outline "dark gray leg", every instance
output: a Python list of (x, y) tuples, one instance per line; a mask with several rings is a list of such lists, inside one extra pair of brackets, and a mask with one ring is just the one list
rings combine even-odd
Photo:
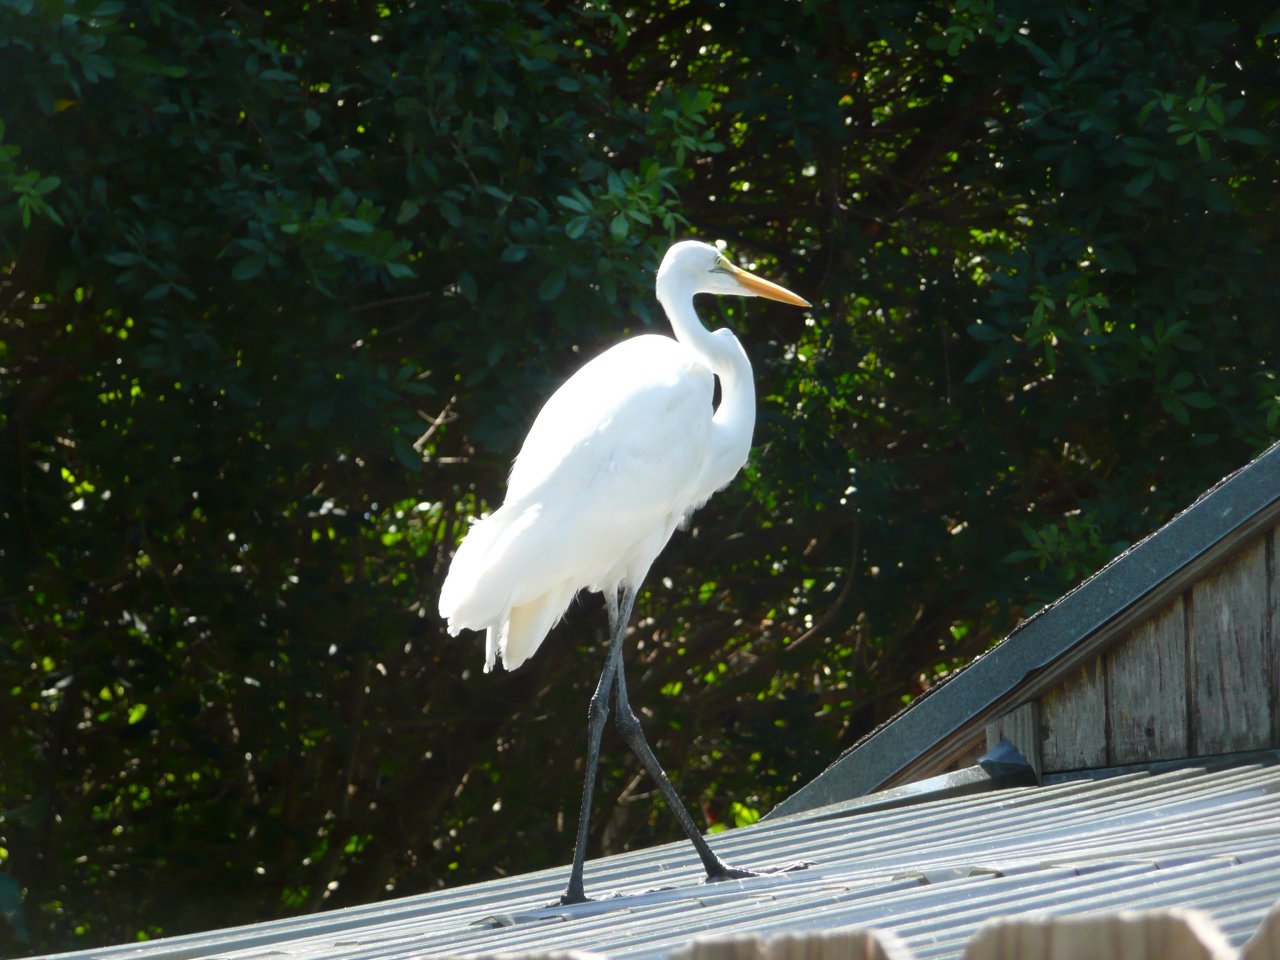
[(626, 690), (623, 663), (618, 663), (615, 679), (617, 694), (617, 724), (625, 740), (651, 778), (655, 781), (668, 805), (694, 847), (707, 873), (708, 880), (739, 878), (754, 875), (746, 871), (735, 870), (724, 863), (707, 844), (644, 737), (640, 723), (629, 703)]
[(605, 665), (589, 706), (587, 767), (573, 863), (567, 888), (560, 898), (561, 905), (588, 901), (585, 894), (583, 876), (591, 803), (595, 785), (602, 733), (609, 711), (611, 695), (615, 686), (617, 691), (617, 723), (624, 739), (658, 787), (700, 857), (709, 881), (736, 879), (801, 869), (811, 864), (806, 861), (755, 871), (733, 868), (724, 863), (707, 844), (646, 741), (639, 722), (627, 699), (622, 653), (623, 642), (635, 601), (635, 589), (623, 588), (620, 604), (617, 595), (605, 594), (612, 638)]
[(635, 591), (628, 587), (623, 592), (620, 610), (617, 593), (608, 592), (605, 596), (612, 638), (602, 674), (590, 701), (588, 713), (588, 744), (584, 788), (572, 868), (567, 887), (560, 899), (561, 904), (583, 903), (588, 899), (585, 894), (583, 875), (591, 806), (595, 785), (602, 733), (608, 716), (615, 675), (620, 670), (623, 640), (635, 600)]

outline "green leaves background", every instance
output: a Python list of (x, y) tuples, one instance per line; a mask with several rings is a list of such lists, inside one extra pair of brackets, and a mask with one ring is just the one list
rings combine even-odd
[[(655, 748), (711, 830), (751, 821), (866, 731), (1270, 443), (1277, 420), (1277, 18), (1240, 2), (1207, 17), (1195, 4), (796, 3), (773, 5), (322, 2), (285, 8), (0, 0), (0, 634), (0, 865), (0, 943), (13, 955), (177, 933), (384, 897), (568, 861), (581, 770), (581, 718), (599, 666), (602, 619), (596, 598), (579, 602), (541, 656), (517, 673), (482, 676), (476, 638), (448, 639), (434, 613), (439, 580), (467, 519), (500, 498), (509, 461), (539, 402), (584, 359), (624, 336), (666, 327), (652, 300), (652, 274), (666, 244), (685, 235), (728, 241), (730, 255), (815, 301), (810, 312), (718, 299), (699, 308), (743, 338), (756, 369), (760, 411), (752, 463), (661, 556), (639, 605), (629, 670)], [(617, 742), (609, 742), (593, 853), (672, 838), (674, 825)]]

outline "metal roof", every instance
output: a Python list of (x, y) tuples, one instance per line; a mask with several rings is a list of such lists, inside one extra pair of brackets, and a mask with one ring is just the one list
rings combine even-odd
[(737, 866), (763, 866), (807, 858), (813, 865), (797, 872), (705, 885), (688, 843), (672, 844), (591, 861), (586, 874), (589, 893), (617, 892), (625, 895), (572, 907), (539, 907), (557, 897), (566, 879), (565, 867), (359, 907), (210, 933), (64, 955), (105, 960), (324, 958), (328, 960), (376, 960), (586, 950), (617, 958), (657, 960), (696, 937), (873, 926), (895, 932), (919, 957), (958, 957), (977, 927), (988, 919), (1043, 912), (1065, 914), (1179, 906), (1205, 909), (1237, 947), (1251, 935), (1280, 893), (1280, 750), (1209, 764), (1114, 773), (1038, 786), (998, 786), (1008, 779), (994, 778), (984, 792), (932, 796), (915, 784), (911, 792), (866, 797), (716, 835), (716, 851)]
[(817, 778), (780, 803), (768, 816), (779, 816), (862, 795), (894, 782), (895, 775), (924, 755), (961, 741), (964, 736), (1006, 711), (1043, 693), (1077, 662), (1094, 654), (1134, 617), (1157, 606), (1213, 562), (1252, 535), (1280, 519), (1280, 446), (1279, 442), (1250, 463), (1218, 483), (1182, 513), (1118, 557), (1073, 590), (1022, 623), (1001, 642), (852, 746)]

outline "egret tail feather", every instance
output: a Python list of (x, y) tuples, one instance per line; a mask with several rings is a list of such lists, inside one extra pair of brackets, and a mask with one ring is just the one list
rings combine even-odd
[(512, 608), (499, 644), (502, 661), (507, 670), (513, 670), (519, 667), (537, 650), (548, 633), (564, 615), (576, 591), (572, 583), (565, 583), (529, 603)]

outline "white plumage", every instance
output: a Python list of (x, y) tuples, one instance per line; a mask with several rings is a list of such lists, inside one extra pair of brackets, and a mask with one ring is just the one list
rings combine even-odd
[(715, 491), (707, 486), (705, 449), (711, 428), (713, 374), (691, 351), (666, 336), (643, 336), (621, 343), (587, 363), (552, 396), (535, 421), (514, 464), (504, 505), (472, 528), (455, 557), (440, 598), (452, 634), (462, 628), (487, 629), (486, 672), (499, 657), (507, 669), (515, 669), (532, 655), (580, 589), (603, 591), (624, 581), (638, 584), (684, 515)]
[[(499, 660), (513, 670), (532, 655), (581, 589), (606, 592), (627, 584), (637, 587), (681, 520), (732, 479), (746, 459), (754, 421), (754, 392), (749, 361), (736, 338), (727, 330), (707, 333), (693, 312), (692, 295), (699, 292), (772, 295), (787, 302), (804, 301), (731, 265), (714, 247), (691, 240), (671, 247), (658, 273), (657, 293), (672, 322), (677, 338), (644, 334), (618, 344), (584, 365), (550, 397), (536, 418), (512, 467), (504, 505), (472, 527), (454, 558), (441, 593), (440, 610), (454, 636), (462, 629), (487, 630), (486, 673)], [(713, 377), (721, 376), (723, 399), (713, 414)]]
[[(731, 265), (712, 245), (686, 240), (669, 249), (657, 273), (657, 295), (671, 322), (676, 338), (645, 334), (620, 343), (584, 365), (550, 397), (535, 420), (514, 463), (503, 506), (471, 527), (454, 557), (441, 592), (439, 608), (453, 636), (463, 629), (486, 630), (486, 673), (499, 661), (514, 670), (534, 654), (579, 590), (603, 592), (609, 604), (613, 643), (593, 706), (588, 753), (588, 776), (573, 872), (564, 902), (583, 900), (581, 872), (588, 811), (601, 730), (613, 683), (617, 684), (620, 717), (627, 707), (620, 650), (636, 589), (680, 522), (734, 477), (747, 458), (756, 414), (750, 363), (738, 340), (727, 330), (707, 331), (698, 320), (691, 301), (696, 293), (759, 295), (806, 307), (804, 299)], [(713, 879), (748, 875), (724, 866), (704, 844), (635, 725), (624, 734), (671, 801)], [(713, 410), (714, 378), (720, 379), (721, 403)]]

